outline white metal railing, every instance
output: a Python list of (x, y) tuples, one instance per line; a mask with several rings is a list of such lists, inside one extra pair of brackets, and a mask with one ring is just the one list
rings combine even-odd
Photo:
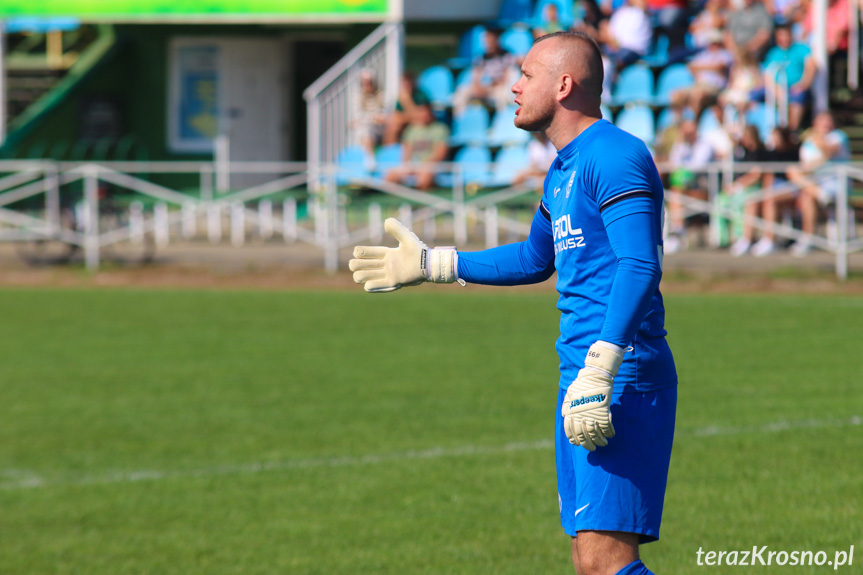
[[(88, 269), (98, 269), (104, 249), (119, 244), (141, 245), (146, 240), (160, 247), (179, 235), (186, 241), (200, 236), (213, 243), (225, 241), (240, 247), (250, 233), (264, 239), (281, 236), (285, 242), (301, 241), (323, 251), (325, 268), (334, 272), (339, 266), (340, 250), (368, 241), (381, 242), (384, 216), (394, 214), (421, 230), (426, 241), (434, 241), (439, 226), (445, 226), (447, 236), (463, 247), (469, 240), (470, 221), (482, 224), (486, 247), (498, 245), (500, 231), (507, 233), (507, 242), (527, 236), (538, 199), (539, 180), (502, 188), (481, 188), (470, 180), (475, 167), (449, 163), (437, 164), (435, 171), (451, 176), (452, 186), (430, 192), (388, 182), (375, 175), (353, 172), (335, 164), (320, 165), (320, 186), (309, 192), (307, 165), (300, 163), (258, 162), (232, 162), (225, 167), (232, 173), (271, 174), (271, 181), (221, 194), (214, 190), (215, 164), (203, 162), (153, 162), (59, 163), (48, 161), (0, 161), (0, 241), (37, 242), (51, 240), (82, 249)], [(806, 234), (789, 224), (735, 212), (720, 200), (731, 181), (725, 174), (757, 168), (763, 173), (782, 173), (795, 164), (737, 163), (732, 166), (727, 163), (713, 163), (695, 171), (705, 178), (706, 200), (669, 190), (665, 196), (683, 205), (686, 215), (709, 214), (710, 244), (718, 246), (722, 221), (744, 221), (756, 229), (773, 232), (776, 237), (807, 241), (814, 247), (834, 254), (837, 277), (847, 277), (848, 254), (863, 250), (863, 238), (856, 237), (853, 226), (854, 207), (849, 204), (850, 182), (863, 182), (863, 163), (830, 164), (819, 169), (819, 177), (835, 177), (836, 199), (826, 206), (832, 226), (819, 226), (823, 233)], [(191, 189), (174, 189), (145, 179), (171, 174), (196, 175), (198, 183)], [(100, 191), (107, 186), (136, 199), (118, 214)], [(787, 183), (782, 188), (762, 189), (746, 196), (747, 205), (794, 191)], [(309, 217), (302, 221), (297, 214), (304, 203)], [(669, 172), (675, 166), (660, 164), (660, 172)], [(142, 199), (149, 199), (150, 207), (145, 209)], [(83, 193), (72, 186), (80, 181)]]
[(335, 162), (340, 151), (356, 143), (353, 127), (353, 103), (359, 98), (360, 84), (359, 77), (361, 69), (370, 71), (383, 92), (385, 104), (389, 110), (396, 104), (403, 64), (404, 28), (401, 22), (387, 22), (380, 26), (305, 90), (303, 96), (307, 103), (308, 124), (307, 137), (307, 157), (312, 187), (318, 186), (319, 165)]

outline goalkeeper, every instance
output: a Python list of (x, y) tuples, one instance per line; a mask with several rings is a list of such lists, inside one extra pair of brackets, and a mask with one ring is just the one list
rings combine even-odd
[(454, 248), (429, 248), (395, 219), (386, 220), (385, 229), (399, 241), (399, 248), (356, 247), (350, 265), (355, 280), (371, 292), (385, 292), (424, 282), (447, 283), (455, 281), (495, 285), (539, 283), (557, 272), (558, 307), (561, 313), (560, 336), (555, 344), (561, 361), (555, 437), (559, 502), (562, 527), (572, 538), (572, 558), (578, 575), (645, 575), (651, 573), (639, 559), (639, 544), (658, 540), (674, 429), (677, 378), (672, 356), (665, 339), (663, 302), (658, 287), (661, 275), (663, 188), (650, 154), (642, 142), (601, 119), (600, 107), (603, 72), (600, 52), (594, 40), (578, 32), (558, 32), (538, 39), (523, 62), (521, 77), (512, 88), (517, 106), (515, 125), (523, 130), (544, 132), (559, 152), (545, 180), (544, 194), (526, 241), (479, 252), (458, 253)]

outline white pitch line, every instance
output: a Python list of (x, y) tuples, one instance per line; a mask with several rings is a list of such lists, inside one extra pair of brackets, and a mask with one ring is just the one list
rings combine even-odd
[[(168, 480), (179, 478), (192, 478), (234, 475), (247, 475), (270, 471), (300, 470), (313, 468), (361, 466), (415, 460), (427, 460), (452, 457), (484, 456), (517, 452), (548, 450), (554, 448), (553, 440), (539, 440), (528, 442), (516, 442), (495, 446), (468, 445), (450, 448), (441, 447), (424, 450), (353, 456), (301, 459), (295, 460), (216, 466), (187, 470), (151, 470), (117, 471), (91, 475), (59, 475), (52, 477), (45, 477), (20, 469), (0, 469), (0, 478), (7, 478), (6, 482), (0, 482), (0, 490), (8, 491), (59, 486), (80, 486)], [(843, 419), (777, 421), (758, 426), (740, 427), (726, 427), (712, 426), (676, 431), (676, 438), (694, 438), (773, 433), (798, 429), (858, 426), (863, 425), (863, 416), (855, 416)]]

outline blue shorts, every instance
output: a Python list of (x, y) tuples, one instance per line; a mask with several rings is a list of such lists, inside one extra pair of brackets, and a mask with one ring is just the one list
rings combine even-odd
[(616, 531), (639, 534), (641, 544), (658, 540), (674, 432), (677, 395), (675, 387), (643, 393), (617, 393), (612, 396), (611, 412), (615, 435), (606, 446), (591, 452), (580, 446), (571, 444), (565, 434), (561, 407), (566, 390), (560, 389), (557, 408), (555, 438), (559, 500), (562, 526), (567, 534), (574, 537), (582, 530)]

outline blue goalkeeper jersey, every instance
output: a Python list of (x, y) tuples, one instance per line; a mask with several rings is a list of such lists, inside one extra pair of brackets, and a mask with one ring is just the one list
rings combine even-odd
[(560, 387), (567, 388), (581, 369), (589, 347), (599, 339), (630, 348), (614, 382), (615, 392), (642, 392), (676, 385), (677, 379), (673, 359), (665, 339), (663, 300), (658, 287), (661, 274), (663, 187), (653, 161), (642, 141), (600, 119), (560, 151), (546, 178), (543, 197), (527, 241), (480, 252), (459, 253), (459, 277), (471, 282), (504, 285), (542, 281), (557, 271), (558, 308), (561, 313), (559, 337), (556, 346), (560, 361)]

